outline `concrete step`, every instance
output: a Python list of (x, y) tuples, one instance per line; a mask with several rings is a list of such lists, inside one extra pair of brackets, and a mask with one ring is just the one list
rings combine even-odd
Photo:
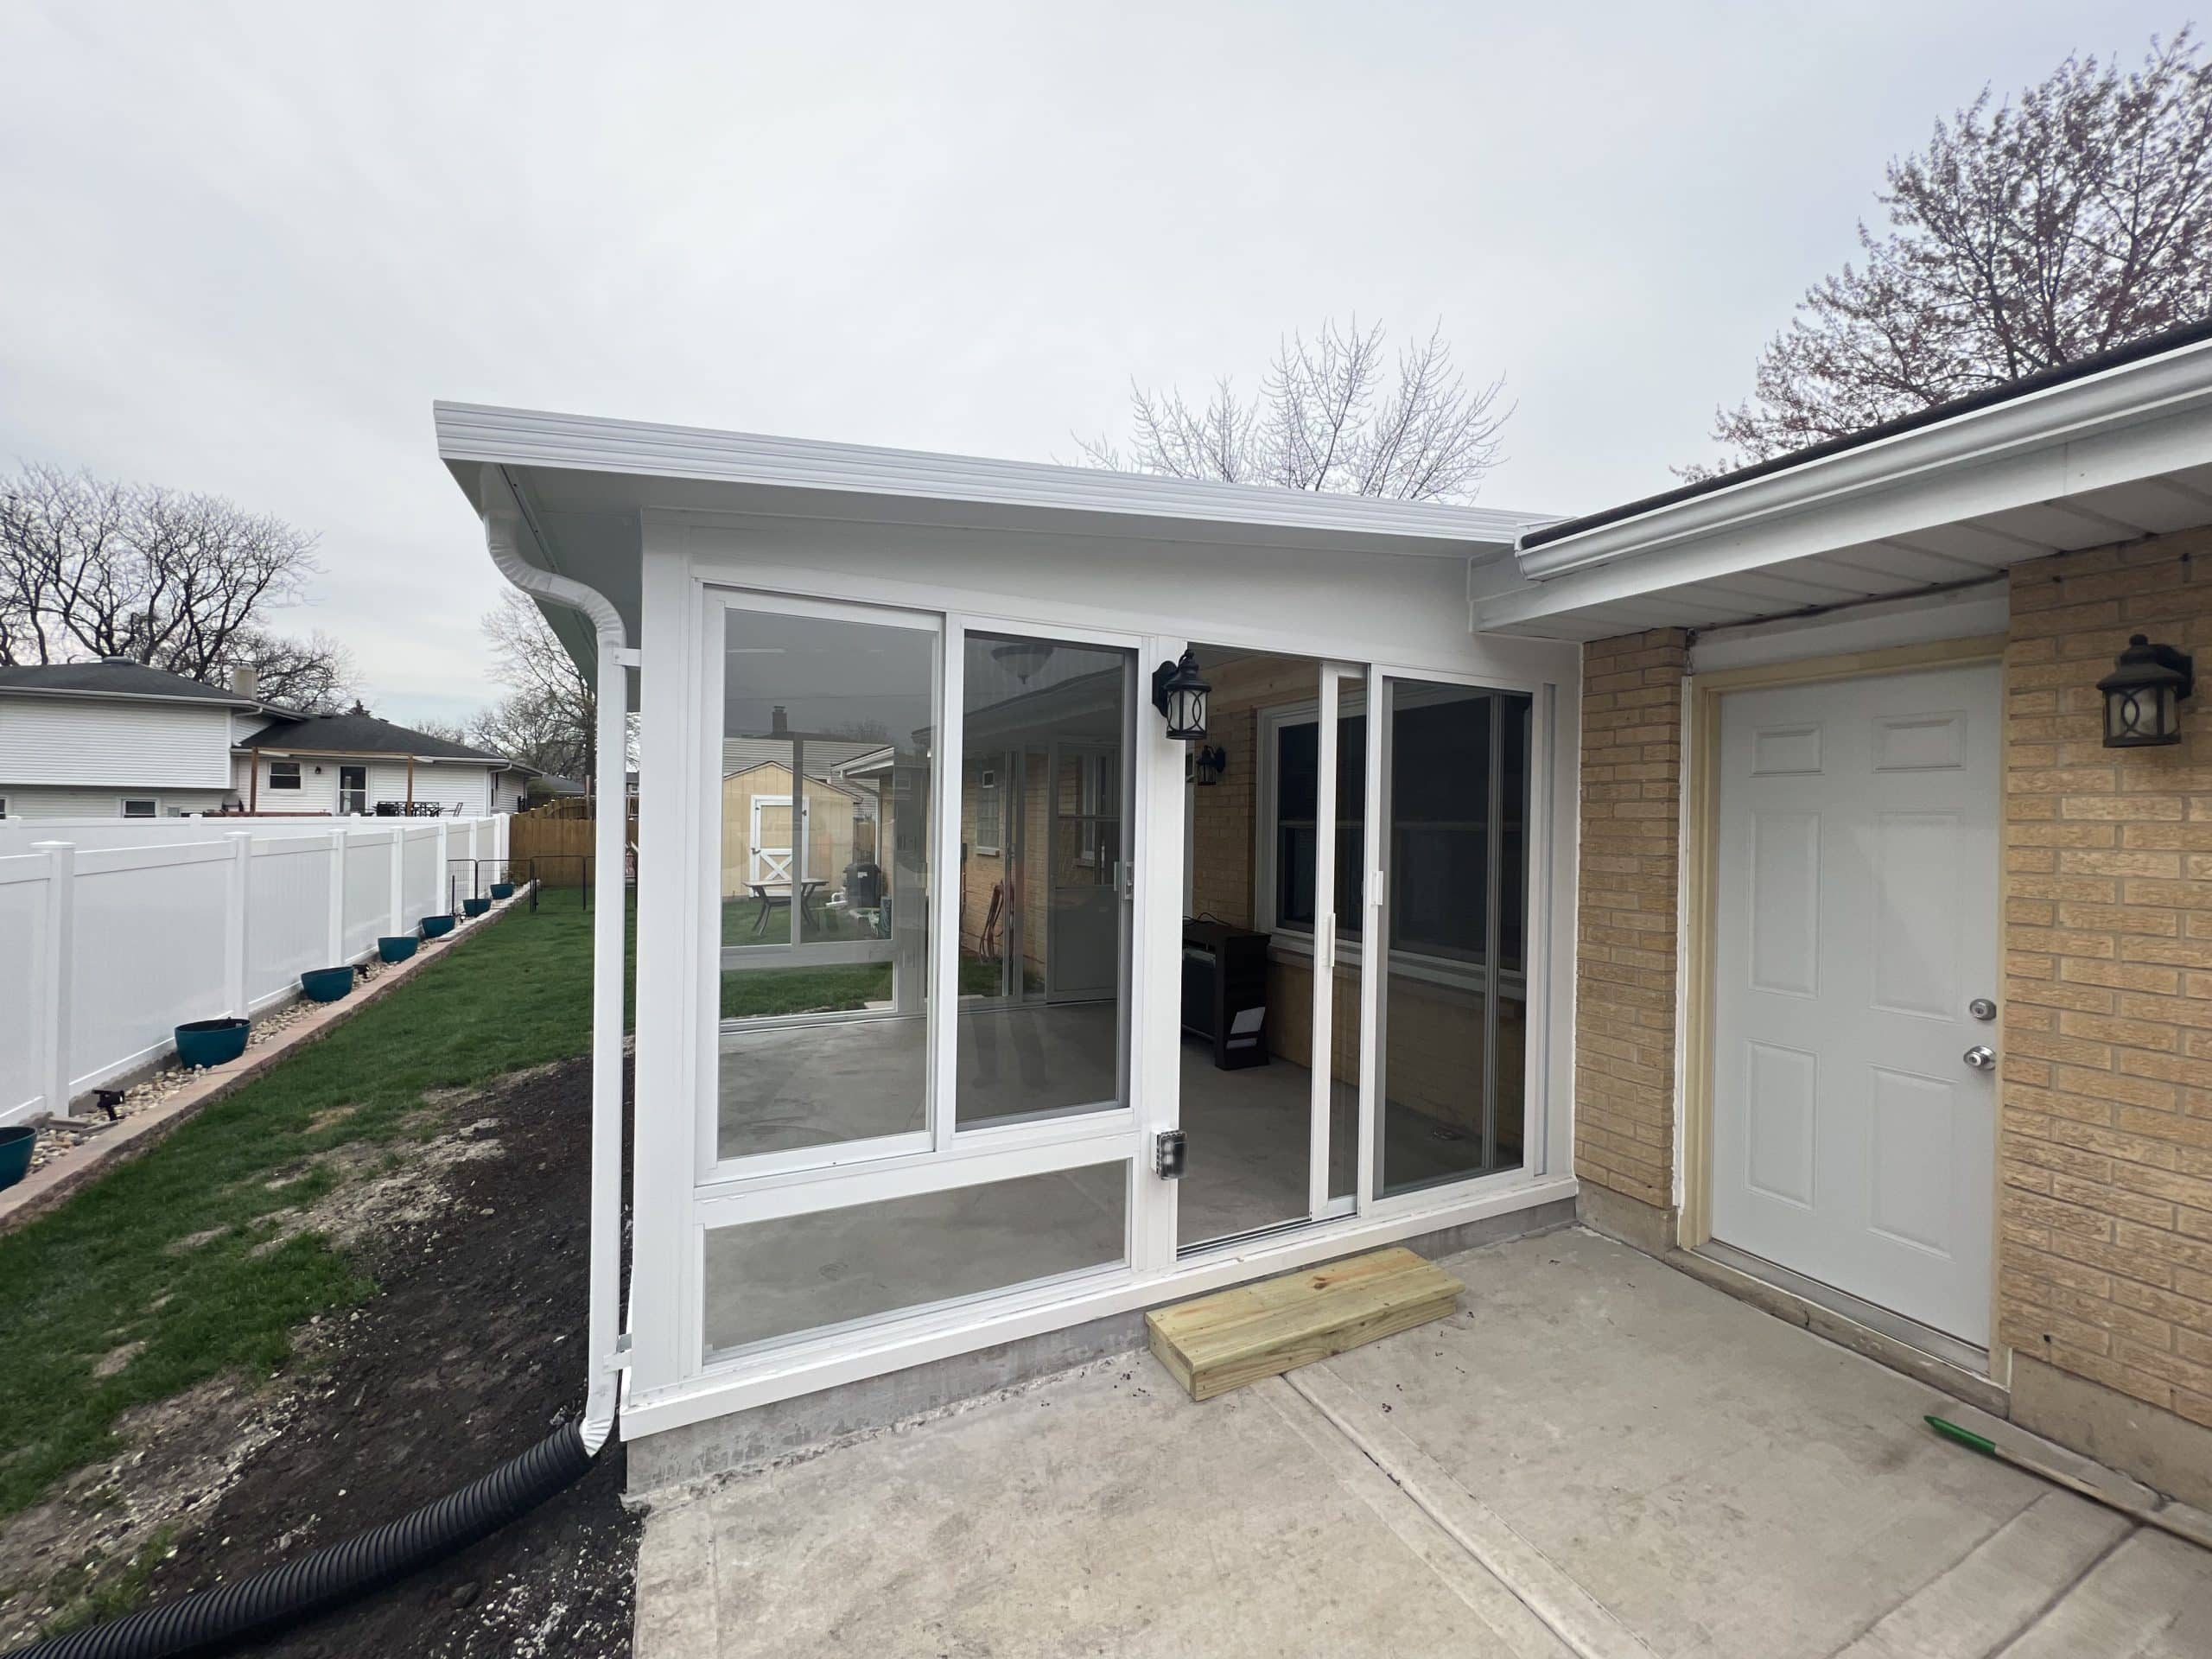
[(1232, 1289), (1152, 1312), (1146, 1319), (1153, 1353), (1195, 1400), (1202, 1401), (1454, 1313), (1463, 1287), (1459, 1281), (1407, 1249), (1391, 1248)]

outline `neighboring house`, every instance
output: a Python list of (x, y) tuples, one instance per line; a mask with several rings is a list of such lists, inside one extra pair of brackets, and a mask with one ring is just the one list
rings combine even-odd
[(310, 717), (260, 698), (245, 676), (228, 690), (118, 658), (91, 663), (0, 668), (0, 817), (20, 818), (145, 817), (229, 811), (279, 815), (370, 814), (409, 805), (450, 815), (516, 811), (536, 772), (498, 755), (400, 727), (364, 713)]
[(283, 718), (248, 733), (238, 741), (233, 793), (248, 812), (354, 815), (405, 810), (459, 817), (518, 810), (536, 770), (483, 750), (394, 724), (358, 709), (347, 714)]
[(284, 711), (245, 690), (227, 690), (150, 669), (125, 658), (76, 664), (0, 667), (0, 816), (18, 818), (154, 817), (217, 810), (232, 798), (232, 747), (237, 738)]
[[(632, 1262), (620, 1297), (623, 907), (601, 911), (591, 1411), (604, 1422), (619, 1377), (632, 1482), (643, 1488), (772, 1452), (811, 1425), (872, 1421), (1131, 1344), (1141, 1309), (1399, 1239), (1440, 1247), (1573, 1217), (2202, 1504), (2212, 1490), (2212, 720), (2187, 672), (2212, 636), (2212, 325), (2199, 325), (1848, 438), (1580, 518), (1340, 497), (441, 404), (439, 444), (503, 571), (533, 592), (586, 668), (642, 662)], [(810, 777), (818, 745), (876, 743), (826, 775), (868, 779), (880, 802), (874, 927), (731, 929), (724, 902), (730, 823), (730, 753)], [(1262, 965), (1233, 1005), (1266, 1063), (1228, 1069), (1205, 1004), (1240, 957)], [(1170, 722), (1192, 679), (1211, 692), (1202, 720)], [(1168, 1134), (1188, 1141), (1181, 1179), (1157, 1173)]]

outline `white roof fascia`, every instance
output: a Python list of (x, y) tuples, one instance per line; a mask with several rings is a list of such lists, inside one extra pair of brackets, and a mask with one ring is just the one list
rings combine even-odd
[[(1691, 541), (1726, 543), (1785, 517), (1827, 509), (1941, 474), (1960, 474), (2027, 455), (2044, 456), (2050, 464), (2036, 473), (2040, 495), (1998, 491), (1999, 499), (1963, 501), (1951, 518), (1997, 511), (2124, 482), (2168, 469), (2167, 459), (2142, 445), (2097, 444), (2094, 440), (2147, 421), (2212, 410), (2212, 342), (2203, 342), (2065, 384), (1649, 512), (1516, 554), (1522, 575), (1544, 582), (1634, 556), (1638, 561)], [(1842, 537), (1815, 534), (1788, 552), (1716, 558), (1700, 575), (1720, 575), (1797, 556), (1847, 543)], [(1637, 584), (1630, 591), (1642, 592), (1698, 578), (1675, 574), (1669, 580)], [(2177, 464), (2202, 464), (2201, 451)]]
[(812, 441), (439, 401), (433, 408), (440, 454), (445, 460), (929, 499), (1104, 512), (1227, 524), (1501, 544), (1558, 517), (1430, 502), (1411, 502)]
[(134, 702), (150, 702), (208, 709), (212, 710), (257, 710), (267, 706), (227, 695), (209, 697), (158, 693), (131, 692), (16, 684), (0, 685), (0, 696), (14, 696)]

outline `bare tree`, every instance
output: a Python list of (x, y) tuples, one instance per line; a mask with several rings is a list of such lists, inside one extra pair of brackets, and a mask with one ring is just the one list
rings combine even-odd
[(324, 635), (303, 640), (277, 637), (264, 625), (267, 613), (298, 599), (315, 569), (313, 537), (271, 515), (249, 513), (221, 497), (118, 483), (32, 463), (0, 484), (0, 664), (42, 664), (117, 656), (209, 683), (220, 683), (234, 664), (262, 668), (266, 696), (284, 702), (280, 687), (315, 706), (332, 700), (351, 679), (343, 652)]
[(581, 779), (589, 787), (595, 771), (596, 698), (591, 684), (533, 602), (511, 590), (483, 620), (483, 630), (501, 680), (512, 689), (509, 696), (482, 713), (470, 724), (468, 741), (539, 770)]
[(232, 666), (251, 669), (256, 676), (259, 696), (305, 714), (334, 714), (343, 709), (357, 690), (357, 671), (349, 651), (334, 638), (319, 630), (303, 638), (276, 634), (251, 626), (234, 633), (226, 657)]
[(2154, 37), (2142, 67), (2129, 73), (2077, 54), (2016, 99), (1993, 105), (1988, 88), (1949, 123), (1938, 122), (1927, 149), (1888, 167), (1885, 235), (1858, 228), (1865, 259), (1808, 290), (1789, 327), (1770, 342), (1759, 357), (1751, 400), (1717, 415), (1713, 437), (1729, 452), (1715, 465), (1678, 469), (1685, 478), (1706, 477), (2020, 378), (2212, 314), (2212, 73), (2186, 26), (2164, 45)]
[(1077, 441), (1087, 462), (1103, 468), (1402, 499), (1469, 500), (1502, 456), (1498, 438), (1512, 407), (1499, 408), (1503, 378), (1472, 388), (1455, 367), (1440, 322), (1425, 340), (1388, 356), (1382, 325), (1363, 329), (1355, 318), (1344, 328), (1327, 320), (1312, 342), (1298, 333), (1281, 341), (1256, 397), (1245, 398), (1224, 376), (1202, 405), (1193, 407), (1177, 389), (1158, 393), (1132, 383), (1130, 432), (1126, 453), (1107, 437)]

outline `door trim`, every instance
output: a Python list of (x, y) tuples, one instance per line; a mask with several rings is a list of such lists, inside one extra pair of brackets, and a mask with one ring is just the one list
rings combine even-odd
[[(1995, 634), (1840, 654), (1689, 676), (1683, 682), (1684, 764), (1678, 925), (1677, 1058), (1679, 1205), (1676, 1243), (1682, 1249), (1704, 1252), (1712, 1243), (1713, 1067), (1720, 717), (1724, 698), (1732, 692), (1891, 674), (1918, 669), (2003, 664), (2006, 635)], [(2000, 797), (1997, 962), (2004, 961), (2001, 932), (2010, 885), (2001, 858), (2004, 829)], [(1994, 1096), (2001, 1101), (2005, 1086), (2005, 1055), (2000, 1048)], [(1990, 1306), (1997, 1307), (1995, 1274), (2002, 1254), (1993, 1248)], [(1746, 1255), (1729, 1262), (1741, 1271), (1758, 1259)], [(2002, 1351), (1993, 1337), (1989, 1356), (1993, 1365)], [(1999, 1208), (1993, 1193), (1993, 1231)]]

